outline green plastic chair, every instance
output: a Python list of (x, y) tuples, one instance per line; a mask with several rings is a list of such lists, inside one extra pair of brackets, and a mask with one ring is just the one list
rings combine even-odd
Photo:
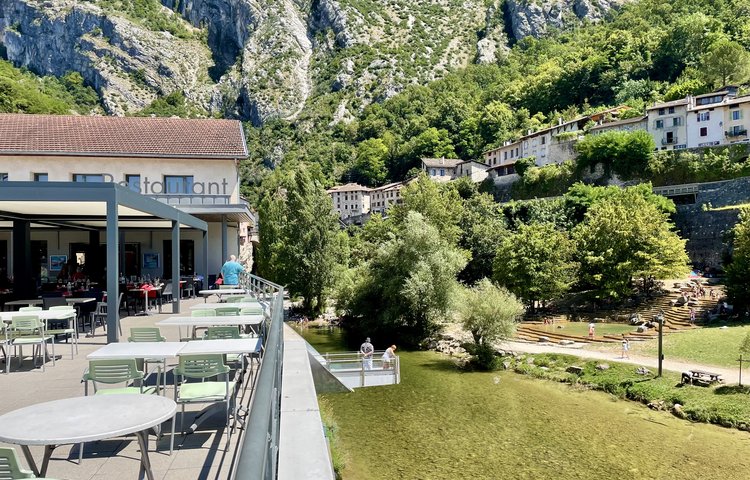
[(229, 296), (224, 298), (224, 303), (237, 303), (242, 301), (245, 297), (241, 295), (236, 295), (232, 296)]
[[(237, 339), (242, 338), (238, 326), (214, 326), (208, 328), (205, 339), (210, 340)], [(229, 354), (224, 355), (226, 363), (238, 363), (240, 368), (244, 367), (243, 356), (242, 354)]]
[[(12, 322), (8, 329), (8, 338), (15, 354), (17, 349), (19, 354), (19, 366), (21, 366), (23, 361), (23, 345), (34, 345), (34, 361), (36, 367), (36, 348), (38, 347), (40, 356), (42, 356), (42, 371), (45, 371), (45, 365), (48, 357), (47, 342), (52, 339), (46, 335), (44, 322), (40, 321), (37, 315), (25, 315), (12, 317)], [(52, 355), (53, 367), (55, 364), (55, 360), (54, 341), (52, 344)]]
[[(215, 309), (196, 309), (191, 312), (191, 317), (208, 317), (217, 315)], [(181, 338), (180, 341), (189, 341), (198, 339), (197, 334), (198, 330), (205, 330), (207, 327), (193, 327), (191, 337)]]
[(240, 308), (236, 307), (219, 307), (215, 309), (215, 312), (216, 316), (235, 316), (239, 314)]
[(69, 342), (71, 346), (71, 360), (74, 356), (74, 347), (76, 355), (78, 352), (78, 341), (77, 318), (77, 313), (74, 307), (66, 305), (59, 306), (52, 306), (48, 309), (51, 311), (69, 311), (70, 315), (65, 318), (69, 320), (69, 326), (72, 320), (73, 328), (68, 327), (60, 329), (47, 329), (46, 333), (52, 336), (52, 340), (54, 344), (55, 335), (66, 335), (66, 342), (68, 338), (70, 338)]
[[(174, 369), (175, 389), (175, 400), (181, 407), (181, 432), (185, 433), (183, 429), (186, 404), (226, 402), (226, 418), (227, 440), (231, 439), (230, 417), (233, 389), (230, 389), (229, 375), (230, 369), (224, 362), (223, 355), (219, 354), (210, 354), (206, 355), (180, 355), (178, 366)], [(172, 422), (172, 434), (170, 444), (170, 455), (173, 451), (175, 432), (175, 418)], [(224, 381), (207, 381), (207, 379), (224, 375)], [(183, 383), (188, 379), (200, 380), (200, 382), (190, 383)]]
[(240, 286), (236, 284), (230, 284), (228, 285), (220, 285), (219, 288), (220, 290), (231, 289), (235, 289), (240, 288)]
[[(91, 381), (96, 395), (117, 394), (141, 394), (145, 393), (149, 394), (153, 393), (158, 389), (155, 387), (149, 387), (145, 388), (143, 384), (144, 377), (144, 373), (137, 369), (136, 359), (117, 359), (113, 360), (93, 360), (89, 362), (89, 368), (84, 374), (82, 379), (85, 383), (85, 395), (88, 395), (88, 382)], [(112, 385), (123, 383), (128, 384), (132, 382), (140, 384), (137, 386), (128, 386), (115, 388), (99, 389), (97, 384)]]
[[(163, 337), (158, 327), (132, 327), (130, 330), (130, 337), (128, 337), (128, 342), (134, 343), (145, 342), (166, 342), (166, 338)], [(144, 373), (147, 377), (148, 373), (148, 365), (153, 364), (158, 365), (160, 375), (162, 372), (166, 373), (166, 359), (162, 358), (144, 358), (142, 361)], [(139, 358), (137, 361), (139, 368), (141, 363)], [(162, 376), (165, 380), (166, 375)], [(166, 385), (162, 386), (166, 389)]]
[(43, 309), (42, 307), (36, 306), (25, 306), (27, 307), (22, 307), (17, 311), (21, 312), (25, 312), (42, 311)]
[[(88, 382), (91, 381), (96, 395), (123, 394), (152, 394), (158, 392), (158, 387), (143, 387), (144, 373), (137, 369), (136, 359), (116, 359), (112, 360), (93, 360), (89, 361), (89, 369), (83, 374), (84, 390), (85, 395), (88, 396)], [(118, 384), (123, 382), (125, 387), (99, 389), (97, 384), (112, 385)], [(79, 465), (82, 461), (84, 446), (82, 442), (79, 447)], [(160, 378), (158, 373), (156, 385), (160, 385)], [(138, 386), (127, 386), (131, 383), (138, 383)]]
[(30, 471), (22, 469), (14, 448), (0, 447), (0, 479), (6, 479), (11, 480), (20, 479), (35, 478), (34, 474)]

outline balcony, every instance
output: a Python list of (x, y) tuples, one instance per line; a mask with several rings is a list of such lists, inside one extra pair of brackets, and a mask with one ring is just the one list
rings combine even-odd
[(676, 136), (669, 139), (670, 138), (665, 138), (661, 140), (662, 145), (673, 145), (678, 143), (678, 139)]
[(147, 196), (149, 196), (163, 203), (174, 206), (182, 206), (186, 205), (199, 206), (228, 205), (232, 204), (230, 195), (218, 195), (184, 194), (152, 194)]
[(725, 132), (725, 136), (730, 138), (734, 137), (747, 136), (747, 129), (742, 129), (740, 130), (733, 130), (727, 131)]

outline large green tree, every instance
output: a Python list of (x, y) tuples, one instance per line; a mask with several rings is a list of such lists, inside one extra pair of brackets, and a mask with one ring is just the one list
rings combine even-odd
[(581, 265), (581, 276), (584, 286), (590, 287), (598, 299), (615, 299), (625, 297), (632, 292), (633, 280), (677, 277), (687, 273), (688, 257), (685, 250), (685, 241), (672, 230), (673, 226), (667, 214), (660, 210), (654, 203), (650, 202), (635, 188), (627, 188), (601, 200), (590, 207), (585, 215), (584, 221), (574, 229), (573, 235), (577, 245), (577, 255)]
[(559, 230), (549, 223), (534, 223), (528, 225), (522, 224), (515, 233), (505, 236), (499, 244), (493, 267), (495, 280), (521, 298), (534, 310), (537, 301), (547, 301), (559, 298), (577, 281), (577, 266), (573, 259), (575, 247), (567, 232)]
[(408, 212), (395, 236), (381, 245), (367, 265), (360, 269), (343, 308), (347, 316), (343, 326), (356, 335), (367, 335), (382, 343), (398, 341), (405, 344), (415, 345), (440, 329), (440, 323), (446, 320), (458, 285), (456, 275), (466, 264), (466, 254), (452, 245), (441, 236), (436, 227), (427, 222), (421, 213)]
[(726, 267), (726, 273), (727, 295), (737, 311), (743, 312), (750, 304), (750, 208), (746, 207), (741, 210), (739, 217), (739, 221), (732, 230), (732, 258), (730, 263)]
[(386, 162), (389, 152), (388, 147), (380, 137), (375, 139), (368, 139), (358, 144), (356, 151), (356, 158), (354, 166), (354, 171), (359, 181), (366, 185), (371, 186), (382, 184), (385, 180), (387, 175)]
[(320, 182), (313, 177), (307, 169), (301, 168), (291, 173), (283, 174), (273, 189), (266, 191), (259, 210), (261, 239), (259, 258), (259, 273), (263, 276), (286, 285), (291, 295), (302, 297), (304, 311), (316, 316), (325, 308), (327, 295), (333, 284), (336, 266), (344, 262), (343, 255), (346, 251), (346, 236), (339, 231), (337, 215), (332, 211), (331, 200)]
[(458, 240), (461, 231), (458, 226), (463, 209), (461, 199), (457, 191), (449, 186), (432, 181), (428, 176), (421, 174), (416, 180), (404, 187), (401, 191), (402, 202), (393, 206), (389, 211), (393, 218), (396, 225), (401, 227), (411, 211), (420, 213), (426, 221), (436, 227), (441, 236), (453, 244)]
[(716, 41), (711, 45), (701, 59), (701, 70), (705, 76), (708, 82), (712, 84), (716, 87), (722, 87), (731, 84), (736, 84), (743, 83), (750, 78), (750, 53), (740, 44), (725, 38)]
[(458, 245), (471, 253), (471, 258), (460, 274), (459, 279), (463, 282), (471, 285), (483, 278), (492, 276), (492, 267), (498, 245), (507, 233), (506, 222), (499, 205), (487, 194), (478, 194), (465, 200), (459, 226), (461, 230)]

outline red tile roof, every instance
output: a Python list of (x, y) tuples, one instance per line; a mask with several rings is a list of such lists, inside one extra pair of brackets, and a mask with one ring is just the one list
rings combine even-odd
[(234, 120), (162, 118), (146, 117), (70, 116), (12, 114), (0, 114), (0, 154), (28, 154), (106, 156), (140, 156), (153, 157), (244, 158), (248, 156), (244, 134), (241, 123)]

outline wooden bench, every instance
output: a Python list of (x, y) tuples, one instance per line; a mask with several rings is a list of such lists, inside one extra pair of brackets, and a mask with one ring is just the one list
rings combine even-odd
[(716, 383), (724, 383), (724, 381), (721, 377), (721, 374), (698, 370), (690, 370), (686, 372), (683, 372), (681, 376), (681, 383), (707, 387)]

